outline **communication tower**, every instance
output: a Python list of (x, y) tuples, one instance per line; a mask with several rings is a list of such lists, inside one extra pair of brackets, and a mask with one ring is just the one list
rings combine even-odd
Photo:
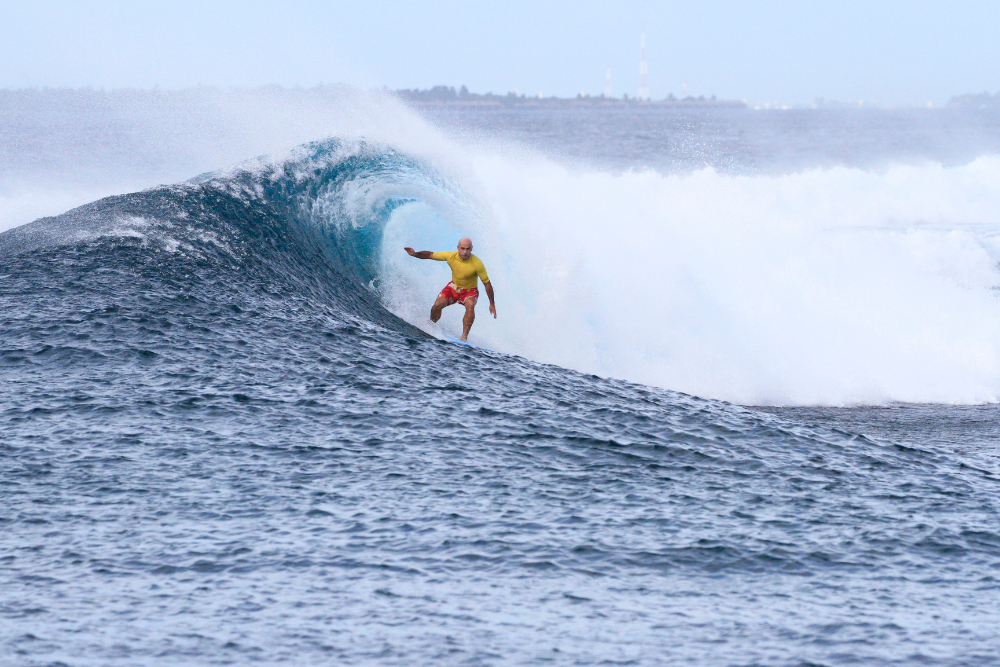
[(640, 50), (639, 86), (638, 91), (638, 99), (642, 101), (649, 100), (649, 93), (646, 56), (645, 47), (645, 38), (644, 31), (641, 35)]
[(611, 97), (611, 67), (607, 67), (606, 78), (604, 92), (604, 97)]

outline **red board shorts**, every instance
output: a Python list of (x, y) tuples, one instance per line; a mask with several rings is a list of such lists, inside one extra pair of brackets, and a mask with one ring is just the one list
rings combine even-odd
[(439, 296), (446, 299), (449, 306), (457, 302), (464, 305), (466, 299), (471, 298), (479, 299), (479, 292), (477, 288), (467, 289), (458, 288), (453, 282), (449, 282), (447, 286), (441, 291)]

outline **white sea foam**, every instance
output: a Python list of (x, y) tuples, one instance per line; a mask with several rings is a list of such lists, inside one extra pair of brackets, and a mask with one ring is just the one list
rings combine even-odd
[[(450, 222), (419, 204), (398, 210), (386, 236), (387, 265), (397, 311), (419, 327), (425, 320), (430, 301), (447, 280), (446, 266), (411, 261), (398, 246), (418, 244), (437, 251), (453, 247), (459, 234), (471, 234), (496, 286), (499, 319), (488, 321), (484, 300), (472, 338), (488, 347), (579, 370), (747, 404), (845, 404), (896, 401), (965, 403), (995, 401), (1000, 397), (1000, 273), (1000, 158), (984, 157), (962, 167), (900, 166), (877, 172), (840, 168), (769, 177), (731, 177), (707, 169), (687, 176), (665, 176), (651, 172), (614, 174), (570, 170), (535, 156), (472, 151), (466, 180), (481, 202), (482, 216), (466, 224)], [(461, 313), (452, 307), (445, 324), (457, 330)]]

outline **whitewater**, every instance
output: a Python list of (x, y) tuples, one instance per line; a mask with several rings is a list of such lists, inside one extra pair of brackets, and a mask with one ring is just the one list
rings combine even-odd
[[(408, 108), (390, 95), (342, 88), (282, 90), (0, 91), (0, 374), (0, 480), (4, 487), (0, 664), (415, 664), (995, 664), (1000, 533), (996, 520), (1000, 315), (1000, 119), (991, 110), (750, 110), (699, 108)], [(460, 236), (471, 236), (496, 288), (498, 319), (480, 313), (467, 350), (440, 340), (460, 331), (461, 313), (449, 308), (439, 326), (427, 322), (429, 305), (448, 278), (436, 263), (413, 261), (401, 248), (451, 250)]]

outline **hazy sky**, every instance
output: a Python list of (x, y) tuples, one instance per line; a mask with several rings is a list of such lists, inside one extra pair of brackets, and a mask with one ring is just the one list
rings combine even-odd
[(210, 0), (130, 1), (0, 0), (0, 87), (184, 87), (197, 84), (248, 86), (272, 83), (305, 86), (336, 82), (395, 88), (467, 85), (471, 90), (567, 96), (582, 92), (601, 94), (607, 67), (612, 68), (614, 95), (637, 93), (639, 34), (645, 27), (651, 96), (681, 95), (685, 80), (690, 94), (759, 102), (808, 103), (818, 97), (888, 104), (944, 104), (953, 94), (1000, 90), (1000, 0), (816, 0), (746, 0), (565, 2), (438, 0), (433, 2), (296, 0), (243, 1)]

